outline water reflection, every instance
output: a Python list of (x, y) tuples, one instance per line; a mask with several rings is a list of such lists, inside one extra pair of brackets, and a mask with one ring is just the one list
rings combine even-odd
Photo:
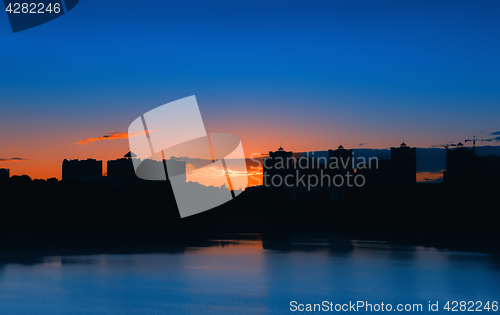
[(28, 254), (16, 247), (1, 256), (0, 279), (0, 314), (87, 314), (92, 313), (157, 314), (280, 314), (289, 312), (288, 306), (292, 299), (306, 303), (320, 303), (325, 300), (341, 303), (359, 300), (392, 303), (425, 303), (437, 300), (495, 300), (500, 294), (500, 258), (494, 255), (444, 251), (429, 247), (417, 247), (365, 240), (348, 240), (344, 235), (335, 233), (315, 234), (292, 232), (288, 233), (224, 235), (196, 240), (142, 244), (101, 247), (93, 250), (77, 246), (49, 248), (47, 255), (41, 251)]

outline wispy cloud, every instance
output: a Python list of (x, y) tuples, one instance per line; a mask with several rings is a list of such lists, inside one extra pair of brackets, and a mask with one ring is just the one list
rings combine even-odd
[(357, 145), (359, 146), (365, 146), (366, 143), (361, 143), (359, 144)]
[(494, 142), (500, 142), (500, 136), (490, 139), (486, 139), (483, 141)]
[(498, 136), (490, 139), (485, 139), (482, 141), (495, 142), (500, 142), (500, 131), (498, 131), (490, 133), (490, 135), (494, 136)]
[[(115, 132), (111, 132), (105, 135), (99, 137), (91, 138), (86, 139), (78, 141), (77, 144), (82, 145), (87, 145), (94, 144), (94, 142), (102, 140), (109, 140), (124, 139), (128, 139), (130, 135), (130, 137), (132, 137), (146, 134), (146, 131), (138, 131), (140, 132), (131, 133), (129, 136), (129, 133)], [(150, 130), (149, 133), (156, 131), (154, 130)]]
[(21, 158), (17, 157), (12, 158), (6, 159), (0, 158), (0, 162), (10, 162), (23, 161), (30, 160), (28, 159)]

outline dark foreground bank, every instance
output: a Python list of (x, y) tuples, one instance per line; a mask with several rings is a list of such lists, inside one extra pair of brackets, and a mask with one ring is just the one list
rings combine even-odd
[(407, 189), (389, 189), (349, 190), (344, 200), (312, 200), (293, 202), (285, 188), (269, 188), (251, 192), (247, 191), (231, 201), (211, 210), (189, 217), (181, 219), (170, 187), (167, 182), (113, 187), (106, 184), (47, 182), (11, 183), (1, 186), (2, 204), (0, 211), (0, 240), (4, 249), (22, 243), (25, 250), (31, 250), (29, 243), (38, 248), (46, 246), (56, 248), (78, 248), (99, 251), (111, 251), (122, 247), (140, 249), (156, 244), (154, 248), (181, 243), (186, 239), (204, 240), (225, 233), (260, 233), (286, 238), (293, 231), (332, 232), (343, 235), (342, 239), (369, 239), (420, 245), (456, 248), (474, 248), (481, 251), (498, 251), (500, 238), (498, 215), (500, 208), (497, 196), (500, 187), (494, 178), (465, 182), (454, 185), (432, 184), (419, 184)]

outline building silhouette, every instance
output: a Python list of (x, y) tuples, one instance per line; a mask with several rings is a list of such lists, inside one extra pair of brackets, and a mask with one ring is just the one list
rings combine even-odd
[(137, 180), (137, 177), (134, 170), (133, 163), (133, 158), (137, 156), (133, 152), (129, 152), (123, 156), (125, 157), (115, 160), (107, 160), (107, 176), (108, 180), (113, 182), (117, 184), (128, 183), (132, 183)]
[(472, 180), (476, 180), (490, 176), (500, 176), (500, 157), (494, 155), (490, 155), (482, 157), (477, 156), (476, 153), (475, 147), (469, 148), (465, 147), (462, 143), (458, 143), (455, 149), (446, 148), (446, 171), (443, 172), (443, 181), (448, 184), (451, 183), (461, 183)]
[[(107, 181), (114, 185), (137, 183), (141, 182), (141, 178), (156, 178), (156, 180), (165, 180), (165, 176), (172, 177), (176, 176), (176, 179), (186, 182), (186, 169), (187, 163), (179, 158), (173, 157), (160, 161), (152, 159), (147, 159), (141, 160), (136, 158), (136, 156), (133, 152), (129, 152), (123, 156), (125, 157), (120, 159), (107, 161)], [(136, 171), (134, 168), (134, 162), (141, 162), (135, 164), (139, 165)]]
[(348, 173), (352, 174), (354, 173), (353, 162), (354, 157), (353, 156), (353, 150), (347, 150), (341, 145), (335, 150), (328, 149), (328, 153), (329, 159), (329, 163), (337, 163), (339, 169), (332, 169), (332, 175), (340, 174), (344, 175)]
[(10, 169), (1, 168), (0, 171), (0, 182), (4, 182), (8, 180), (10, 176)]
[[(295, 160), (293, 157), (293, 151), (286, 151), (281, 147), (276, 151), (269, 151), (269, 156), (264, 159), (263, 164), (263, 176), (264, 186), (285, 186), (284, 178), (289, 178), (291, 183), (295, 181), (291, 178), (295, 176)], [(273, 183), (273, 177), (276, 177), (275, 181)]]
[(446, 183), (461, 181), (471, 176), (478, 171), (477, 158), (474, 148), (470, 149), (466, 147), (461, 143), (458, 143), (455, 149), (446, 148), (446, 171), (443, 172), (443, 181)]
[(403, 142), (399, 147), (391, 147), (391, 168), (392, 178), (391, 182), (394, 187), (403, 188), (408, 187), (416, 183), (416, 149), (414, 146), (413, 148), (408, 146)]
[(64, 159), (62, 167), (62, 180), (65, 181), (95, 182), (99, 182), (103, 181), (102, 170), (102, 162), (94, 159), (90, 159), (84, 160), (80, 160), (76, 159), (70, 160)]

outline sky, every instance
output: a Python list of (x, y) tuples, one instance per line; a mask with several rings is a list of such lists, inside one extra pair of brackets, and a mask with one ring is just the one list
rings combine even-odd
[(25, 31), (12, 34), (6, 13), (0, 15), (0, 167), (10, 168), (12, 175), (27, 174), (34, 178), (61, 177), (61, 160), (94, 158), (104, 160), (119, 158), (129, 151), (127, 139), (118, 137), (79, 144), (83, 140), (127, 131), (129, 124), (143, 113), (166, 103), (192, 95), (196, 96), (208, 132), (226, 132), (238, 135), (241, 139), (246, 156), (275, 150), (281, 145), (287, 150), (302, 152), (335, 148), (341, 143), (348, 148), (388, 148), (404, 141), (409, 145), (424, 148), (462, 141), (476, 135), (482, 139), (494, 138), (500, 129), (500, 1), (490, 0), (419, 0), (207, 1), (152, 1), (82, 0), (75, 8), (60, 18)]

